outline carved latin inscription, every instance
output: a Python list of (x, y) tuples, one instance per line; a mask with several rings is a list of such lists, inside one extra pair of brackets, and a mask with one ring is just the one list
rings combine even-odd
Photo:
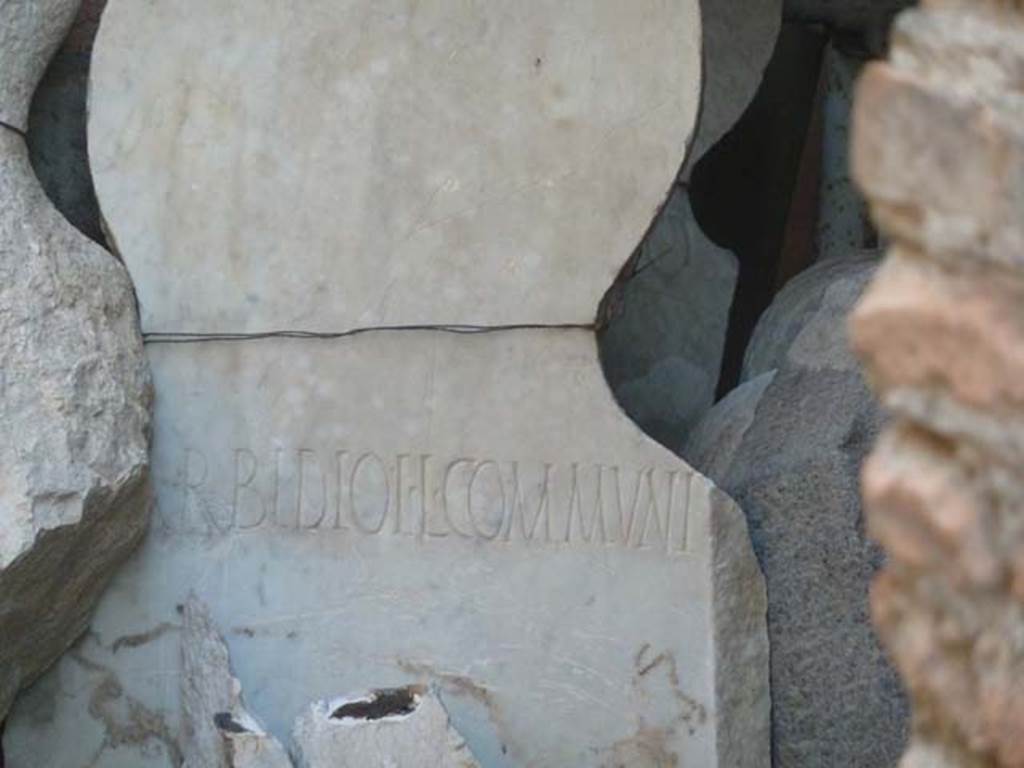
[(335, 532), (358, 536), (407, 536), (425, 541), (455, 537), (499, 544), (612, 546), (677, 554), (688, 551), (688, 515), (691, 475), (682, 471), (652, 467), (634, 468), (588, 463), (557, 464), (472, 457), (441, 458), (427, 454), (387, 454), (349, 449), (279, 448), (261, 452), (245, 447), (217, 457), (193, 448), (185, 450), (175, 484), (177, 503), (160, 511), (164, 529), (177, 534), (227, 535), (271, 529), (295, 532)]

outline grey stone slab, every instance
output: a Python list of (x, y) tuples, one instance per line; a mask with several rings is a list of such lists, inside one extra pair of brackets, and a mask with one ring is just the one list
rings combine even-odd
[(213, 0), (188, 7), (171, 0), (111, 0), (98, 37), (92, 66), (89, 138), (93, 174), (105, 221), (137, 284), (145, 331), (327, 330), (409, 323), (432, 324), (590, 323), (602, 295), (641, 239), (679, 170), (697, 115), (700, 87), (700, 26), (697, 0), (538, 0), (530, 4), (323, 0), (296, 5), (286, 0)]
[[(419, 684), (438, 687), (455, 725), (483, 766), (766, 766), (768, 747), (767, 643), (763, 586), (740, 511), (706, 480), (641, 433), (616, 407), (600, 372), (593, 335), (584, 331), (547, 330), (464, 335), (434, 332), (379, 332), (333, 341), (271, 341), (149, 347), (158, 390), (154, 462), (159, 515), (146, 544), (105, 597), (87, 640), (20, 703), (7, 728), (10, 768), (49, 765), (104, 768), (168, 766), (179, 747), (179, 605), (195, 590), (223, 629), (249, 705), (280, 738), (309, 704), (348, 691)], [(131, 711), (90, 706), (113, 680), (127, 703), (159, 727), (117, 740), (132, 721)]]

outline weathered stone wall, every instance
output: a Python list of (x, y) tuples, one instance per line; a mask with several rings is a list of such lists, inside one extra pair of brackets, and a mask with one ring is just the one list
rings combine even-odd
[(1024, 453), (1024, 171), (1024, 6), (1019, 2), (962, 2), (935, 0), (901, 17), (894, 31), (891, 61), (870, 66), (860, 86), (855, 121), (854, 168), (879, 224), (892, 241), (889, 258), (852, 319), (853, 339), (877, 392), (896, 417), (863, 471), (870, 530), (888, 551), (889, 564), (873, 588), (873, 616), (913, 698), (914, 738), (903, 768), (958, 766), (1024, 767), (1024, 540), (1022, 460)]

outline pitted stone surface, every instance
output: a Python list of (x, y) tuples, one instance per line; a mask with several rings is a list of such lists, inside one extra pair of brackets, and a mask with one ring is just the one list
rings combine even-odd
[(304, 3), (301, 9), (286, 0), (216, 0), (188, 8), (170, 0), (111, 0), (105, 14), (93, 59), (89, 140), (93, 173), (105, 220), (137, 284), (145, 331), (335, 330), (392, 324), (590, 323), (602, 295), (641, 238), (679, 171), (696, 117), (700, 86), (700, 28), (697, 0), (540, 0), (528, 4), (329, 0)]

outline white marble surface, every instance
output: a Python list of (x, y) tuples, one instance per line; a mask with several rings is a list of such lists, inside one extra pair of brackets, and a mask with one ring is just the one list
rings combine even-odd
[[(378, 332), (338, 341), (281, 341), (149, 347), (158, 392), (153, 463), (159, 510), (150, 539), (103, 599), (89, 637), (18, 704), (6, 736), (10, 768), (45, 765), (63, 768), (164, 768), (179, 725), (179, 606), (193, 589), (223, 629), (251, 711), (282, 739), (310, 702), (369, 688), (425, 683), (438, 686), (455, 725), (485, 767), (540, 766), (765, 766), (768, 753), (767, 649), (764, 590), (741, 512), (711, 484), (645, 436), (617, 410), (601, 374), (591, 333), (550, 330), (476, 335)], [(127, 730), (140, 714), (172, 735)], [(123, 693), (116, 701), (102, 699), (113, 680)]]
[[(640, 432), (611, 399), (591, 331), (549, 328), (462, 335), (439, 331), (382, 331), (330, 340), (277, 339), (148, 346), (157, 393), (152, 461), (158, 509), (149, 539), (104, 598), (88, 636), (17, 704), (4, 739), (9, 768), (167, 768), (180, 753), (180, 606), (194, 590), (225, 634), (249, 710), (282, 740), (308, 704), (365, 689), (432, 685), (483, 768), (599, 766), (767, 766), (769, 713), (764, 587), (740, 510), (710, 483)], [(700, 28), (695, 0), (539, 0), (529, 3), (442, 0), (218, 1), (183, 5), (165, 0), (111, 0), (95, 53), (90, 143), (101, 206), (139, 291), (146, 331), (237, 332), (280, 328), (331, 330), (400, 322), (468, 324), (589, 322), (614, 276), (639, 241), (679, 169), (697, 108)]]
[(682, 164), (699, 103), (701, 30), (697, 0), (537, 0), (526, 3), (437, 0), (214, 0), (185, 5), (171, 0), (111, 0), (102, 22), (91, 71), (89, 146), (93, 176), (106, 223), (138, 287), (144, 331), (332, 330), (400, 323), (588, 323), (601, 297), (644, 233)]

